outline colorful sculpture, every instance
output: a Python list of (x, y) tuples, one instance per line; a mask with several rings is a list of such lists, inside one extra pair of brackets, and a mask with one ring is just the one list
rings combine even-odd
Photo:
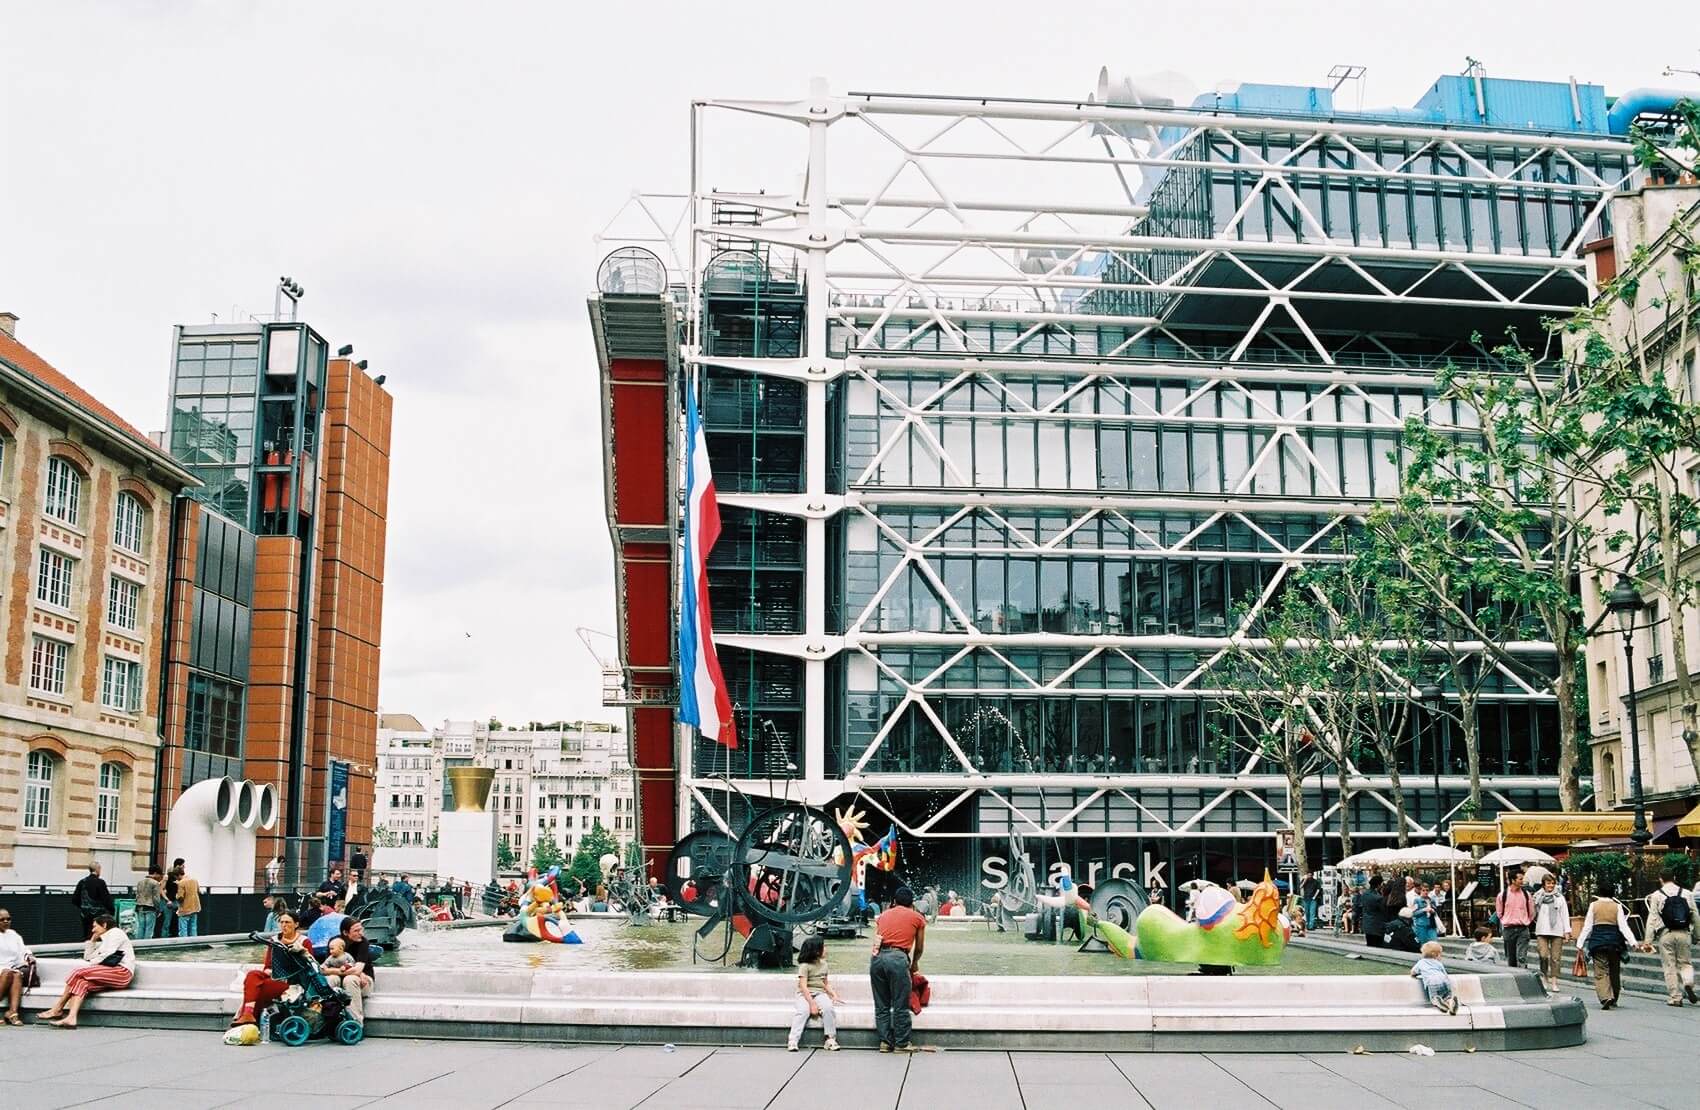
[(541, 879), (533, 869), (527, 888), (522, 896), (517, 919), (503, 934), (503, 941), (529, 942), (538, 941), (568, 944), (581, 944), (581, 939), (567, 924), (564, 903), (559, 893), (557, 884), (559, 868), (555, 866)]
[(1290, 924), (1280, 911), (1281, 897), (1268, 872), (1243, 904), (1238, 904), (1228, 892), (1216, 887), (1202, 888), (1194, 896), (1195, 922), (1187, 922), (1162, 905), (1150, 905), (1140, 913), (1137, 923), (1137, 942), (1140, 958), (1154, 961), (1223, 966), (1274, 966), (1280, 964), (1290, 933)]
[[(836, 822), (850, 844), (851, 868), (851, 884), (850, 903), (856, 910), (866, 910), (865, 871), (870, 864), (881, 871), (895, 871), (898, 861), (898, 843), (895, 825), (891, 826), (886, 834), (877, 843), (870, 845), (862, 837), (867, 828), (866, 811), (858, 811), (851, 805), (842, 810), (833, 812)], [(835, 853), (835, 861), (842, 863), (841, 853)]]

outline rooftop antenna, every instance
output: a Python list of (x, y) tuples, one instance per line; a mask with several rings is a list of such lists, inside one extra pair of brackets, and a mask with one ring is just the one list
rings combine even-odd
[(1327, 76), (1332, 82), (1332, 91), (1338, 93), (1342, 86), (1349, 81), (1354, 82), (1357, 96), (1357, 109), (1361, 110), (1363, 101), (1363, 79), (1368, 67), (1351, 64), (1337, 64), (1329, 70)]

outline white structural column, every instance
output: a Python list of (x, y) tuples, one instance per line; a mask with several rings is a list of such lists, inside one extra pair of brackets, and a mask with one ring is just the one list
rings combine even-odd
[(807, 363), (805, 445), (805, 639), (802, 777), (811, 783), (825, 780), (826, 642), (826, 568), (828, 328), (829, 300), (827, 256), (833, 238), (827, 226), (826, 168), (828, 128), (838, 113), (828, 100), (827, 81), (817, 78), (811, 82), (808, 119), (809, 147), (805, 197), (806, 261), (807, 265), (805, 355)]

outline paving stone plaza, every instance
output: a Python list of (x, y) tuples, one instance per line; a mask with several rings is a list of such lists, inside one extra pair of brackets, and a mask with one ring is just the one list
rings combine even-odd
[(243, 1049), (226, 1048), (215, 1033), (90, 1027), (69, 1034), (44, 1028), (0, 1029), (0, 1107), (15, 1110), (120, 1104), (129, 1110), (312, 1106), (317, 1110), (397, 1106), (475, 1110), (505, 1106), (762, 1110), (910, 1110), (959, 1106), (985, 1110), (1036, 1110), (1067, 1107), (1189, 1108), (1214, 1105), (1326, 1108), (1584, 1106), (1690, 1108), (1700, 1087), (1700, 1059), (1693, 1050), (1700, 1013), (1636, 995), (1610, 1015), (1590, 1010), (1586, 1045), (1549, 1051), (1463, 1054), (1131, 1054), (950, 1051), (907, 1058), (864, 1051), (786, 1053), (780, 1049), (631, 1046), (552, 1046), (384, 1039), (347, 1050), (323, 1044), (295, 1050), (272, 1044)]

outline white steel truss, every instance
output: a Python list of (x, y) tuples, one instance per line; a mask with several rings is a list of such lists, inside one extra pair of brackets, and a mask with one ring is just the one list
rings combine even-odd
[[(956, 790), (950, 802), (922, 822), (896, 822), (909, 835), (945, 835), (933, 825), (961, 805), (1003, 806), (1020, 830), (1066, 837), (1096, 802), (1144, 808), (1142, 791), (1174, 787), (1204, 792), (1195, 813), (1150, 820), (1171, 835), (1233, 835), (1204, 827), (1213, 809), (1242, 794), (1280, 819), (1282, 782), (1250, 757), (1241, 765), (1198, 774), (1003, 774), (978, 767), (933, 704), (952, 665), (977, 655), (997, 659), (1009, 684), (948, 688), (953, 695), (1130, 694), (1069, 682), (1086, 664), (1114, 659), (1140, 676), (1138, 691), (1208, 698), (1211, 667), (1249, 624), (1181, 633), (1117, 627), (1023, 635), (982, 626), (946, 585), (936, 560), (950, 555), (1104, 555), (1258, 560), (1279, 567), (1257, 597), (1252, 616), (1296, 567), (1332, 558), (1327, 540), (1389, 490), (1349, 491), (1314, 446), (1318, 432), (1394, 434), (1413, 415), (1469, 436), (1468, 415), (1433, 410), (1433, 372), (1447, 362), (1492, 365), (1492, 351), (1470, 340), (1420, 350), (1399, 342), (1401, 313), (1472, 312), (1530, 321), (1568, 310), (1587, 292), (1582, 246), (1597, 235), (1608, 198), (1633, 172), (1629, 143), (1613, 138), (1340, 120), (1262, 118), (1162, 108), (874, 95), (831, 96), (819, 85), (802, 101), (706, 100), (694, 106), (691, 190), (687, 197), (633, 198), (644, 242), (657, 243), (688, 297), (684, 362), (804, 383), (807, 435), (800, 493), (721, 493), (721, 502), (805, 519), (803, 628), (789, 635), (720, 634), (719, 642), (803, 659), (803, 798), (825, 801), (841, 792), (890, 790)], [(1217, 491), (1188, 493), (1046, 486), (987, 488), (943, 429), (945, 425), (1119, 426), (1256, 432), (1256, 449), (1244, 470)], [(1343, 234), (1328, 189), (1346, 183), (1471, 199), (1532, 198), (1569, 217), (1547, 242), (1422, 241), (1389, 223), (1374, 234)], [(706, 298), (752, 258), (794, 277), (803, 302), (801, 354), (715, 354), (701, 329)], [(803, 184), (792, 193), (708, 190), (713, 126), (801, 128)], [(827, 660), (839, 655), (895, 684), (902, 696), (851, 767), (829, 779), (824, 749)], [(826, 521), (837, 516), (901, 557), (836, 634), (827, 633)], [(1230, 170), (1246, 191), (1226, 220), (1182, 234), (1153, 200), (1156, 182)], [(838, 493), (829, 492), (826, 426), (828, 385), (868, 396), (880, 433)], [(868, 768), (899, 719), (912, 707), (929, 723), (959, 769), (951, 773), (875, 773)], [(920, 575), (950, 614), (945, 631), (881, 630), (871, 619), (896, 579)], [(882, 647), (943, 647), (946, 661), (927, 675), (904, 675), (881, 659)], [(1201, 550), (1197, 536), (1223, 520), (1246, 526), (1260, 538), (1257, 551)], [(1016, 649), (1068, 650), (1072, 666), (1043, 678), (1010, 662)], [(1085, 792), (1059, 815), (1033, 814), (1015, 795), (1034, 787)], [(901, 506), (937, 508), (941, 521), (921, 536), (902, 533), (881, 513)], [(717, 780), (686, 774), (682, 810), (695, 804), (723, 823)], [(887, 480), (886, 460), (904, 449), (931, 460), (936, 480)], [(1147, 669), (1142, 651), (1193, 651), (1197, 664), (1179, 678)], [(1039, 535), (1009, 517), (1032, 509), (1068, 514), (1057, 534)], [(1281, 494), (1266, 484), (1282, 467), (1311, 473), (1314, 493)], [(1354, 792), (1390, 809), (1387, 780), (1350, 769)], [(1000, 542), (953, 540), (951, 528), (972, 516), (1001, 531)], [(1301, 540), (1262, 527), (1269, 513), (1316, 518)], [(1150, 513), (1193, 514), (1195, 525), (1177, 539), (1144, 523)], [(1064, 383), (1044, 398), (1010, 389), (1010, 378), (1040, 375)], [(1340, 324), (1338, 306), (1380, 313), (1376, 331)], [(1268, 388), (1310, 388), (1299, 410), (1271, 405)], [(1153, 405), (1140, 385), (1179, 380), (1189, 391)], [(1089, 525), (1126, 539), (1074, 546), (1071, 537)], [(1505, 670), (1506, 698), (1541, 700), (1517, 675)], [(1544, 788), (1548, 779), (1501, 776), (1505, 790)], [(1135, 357), (1159, 340), (1175, 358)], [(1199, 313), (1209, 316), (1210, 347), (1198, 344)], [(1232, 164), (1199, 155), (1210, 148), (1233, 151)], [(1531, 640), (1513, 650), (1541, 654), (1551, 647)], [(931, 381), (922, 396), (892, 386)], [(759, 780), (742, 780), (749, 795), (770, 790)], [(1348, 401), (1358, 417), (1323, 412)], [(1405, 144), (1392, 162), (1381, 144)]]

